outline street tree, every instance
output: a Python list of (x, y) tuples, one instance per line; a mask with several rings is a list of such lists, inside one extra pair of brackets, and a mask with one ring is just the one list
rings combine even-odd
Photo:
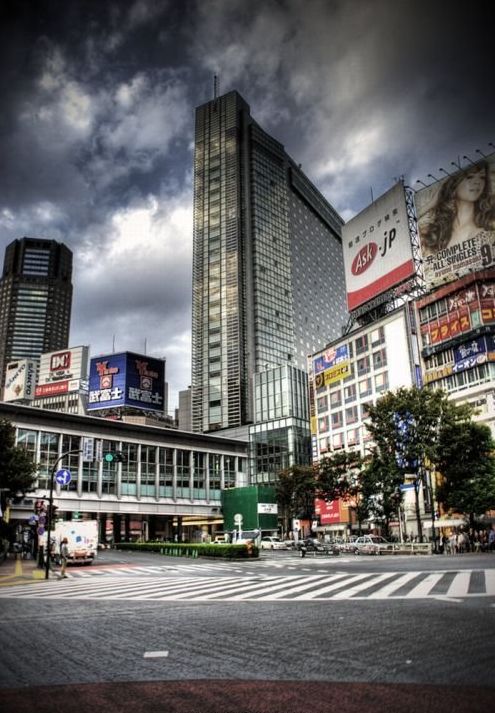
[(439, 453), (437, 466), (443, 478), (437, 492), (437, 498), (446, 510), (452, 510), (469, 516), (470, 526), (474, 528), (475, 516), (495, 508), (495, 446), (489, 426), (471, 421), (467, 424), (457, 423), (449, 423), (441, 430)]
[(373, 486), (363, 459), (358, 452), (344, 451), (337, 451), (322, 458), (318, 466), (317, 481), (317, 497), (327, 501), (342, 499), (349, 508), (355, 512), (360, 534), (362, 524), (370, 515), (374, 493)]
[(21, 448), (15, 445), (15, 429), (11, 422), (5, 419), (0, 419), (0, 490), (2, 498), (2, 513), (9, 499), (23, 495), (33, 489), (36, 478), (36, 466), (27, 452)]
[(422, 482), (426, 488), (426, 472), (438, 463), (440, 456), (441, 432), (449, 425), (457, 425), (461, 428), (470, 423), (473, 410), (468, 404), (457, 405), (448, 400), (447, 394), (440, 390), (409, 388), (403, 387), (394, 392), (389, 392), (379, 399), (376, 404), (368, 406), (370, 419), (367, 427), (375, 444), (375, 448), (371, 455), (372, 466), (380, 476), (390, 495), (398, 500), (400, 493), (396, 488), (408, 477), (413, 480), (415, 493), (415, 505), (418, 534), (422, 541), (422, 530), (419, 505), (419, 490)]
[(282, 520), (285, 533), (290, 531), (290, 521), (294, 518), (304, 517), (310, 518), (313, 513), (316, 487), (315, 475), (312, 466), (305, 466), (295, 465), (283, 470), (279, 472), (277, 482), (275, 487), (277, 503)]

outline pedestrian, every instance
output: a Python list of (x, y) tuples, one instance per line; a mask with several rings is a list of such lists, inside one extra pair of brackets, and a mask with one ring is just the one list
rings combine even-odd
[(61, 563), (60, 578), (67, 578), (66, 569), (69, 553), (68, 540), (65, 536), (62, 540), (60, 548), (60, 555)]
[(495, 551), (495, 531), (493, 528), (489, 530), (488, 537), (488, 550), (491, 552)]

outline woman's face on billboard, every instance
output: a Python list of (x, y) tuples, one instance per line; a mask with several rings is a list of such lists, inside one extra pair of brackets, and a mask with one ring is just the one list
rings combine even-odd
[(483, 192), (486, 180), (485, 169), (481, 168), (482, 169), (474, 169), (466, 174), (459, 184), (456, 191), (456, 198), (463, 201), (472, 202), (476, 202), (480, 197)]

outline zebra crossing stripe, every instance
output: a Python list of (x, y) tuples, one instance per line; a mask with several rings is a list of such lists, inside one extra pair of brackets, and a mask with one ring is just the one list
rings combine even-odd
[[(251, 598), (254, 597), (258, 598), (259, 594), (268, 590), (272, 599), (277, 597), (276, 589), (280, 589), (279, 595), (286, 596), (292, 590), (286, 586), (290, 582), (294, 582), (294, 576), (288, 577), (272, 579), (273, 583), (267, 589), (266, 585), (270, 580), (266, 579), (262, 582), (256, 582), (246, 586), (239, 585), (230, 591), (229, 597), (236, 601), (241, 600), (247, 597)], [(322, 576), (314, 575), (311, 577), (305, 577), (305, 585), (299, 585), (304, 587), (314, 586), (314, 580)], [(207, 597), (209, 599), (222, 596), (222, 591)], [(236, 595), (235, 592), (242, 589), (241, 594)]]
[[(218, 588), (219, 584), (217, 579), (207, 582), (196, 577), (185, 584), (183, 579), (179, 583), (167, 584), (165, 589), (163, 581), (154, 586), (145, 584), (142, 589), (136, 597), (136, 599), (143, 600), (158, 598), (168, 598), (171, 594), (174, 600), (179, 600), (184, 598), (193, 599), (198, 591), (196, 586), (198, 582), (202, 583), (199, 591), (209, 592), (213, 588)], [(238, 582), (238, 577), (232, 578), (223, 578), (221, 583), (228, 582)], [(114, 598), (120, 598), (117, 594)]]
[(297, 577), (293, 575), (223, 576), (166, 578), (162, 576), (148, 577), (106, 577), (100, 581), (83, 579), (41, 581), (9, 587), (0, 591), (0, 598), (61, 599), (169, 601), (316, 601), (362, 599), (378, 600), (431, 598), (448, 601), (461, 601), (467, 597), (495, 596), (495, 569), (448, 572), (370, 573), (351, 574), (342, 572), (323, 575), (319, 573)]
[(325, 594), (353, 582), (356, 582), (365, 578), (369, 578), (370, 574), (359, 574), (355, 575), (343, 574), (332, 577), (330, 584), (319, 588), (318, 589), (301, 596), (301, 599), (310, 600), (318, 598), (320, 595)]
[(412, 572), (404, 574), (398, 578), (386, 585), (382, 587), (377, 591), (371, 594), (370, 594), (368, 598), (375, 599), (383, 599), (387, 598), (399, 589), (410, 581), (417, 576), (417, 572)]
[(405, 595), (406, 598), (424, 598), (429, 595), (431, 591), (434, 587), (437, 582), (443, 577), (443, 572), (441, 573), (430, 573), (425, 576), (414, 588)]

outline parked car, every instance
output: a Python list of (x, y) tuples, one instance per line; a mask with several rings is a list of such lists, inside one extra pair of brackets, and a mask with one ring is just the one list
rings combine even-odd
[(358, 537), (352, 545), (355, 554), (370, 554), (379, 555), (394, 550), (394, 544), (380, 536), (372, 535), (366, 535), (364, 536)]
[(278, 549), (287, 549), (285, 543), (278, 537), (269, 536), (265, 536), (261, 538), (260, 548), (263, 549), (273, 550)]
[(297, 545), (297, 549), (301, 551), (304, 550), (307, 552), (316, 552), (325, 554), (338, 555), (340, 554), (340, 548), (334, 544), (322, 542), (316, 538), (307, 538), (302, 540), (298, 540)]

